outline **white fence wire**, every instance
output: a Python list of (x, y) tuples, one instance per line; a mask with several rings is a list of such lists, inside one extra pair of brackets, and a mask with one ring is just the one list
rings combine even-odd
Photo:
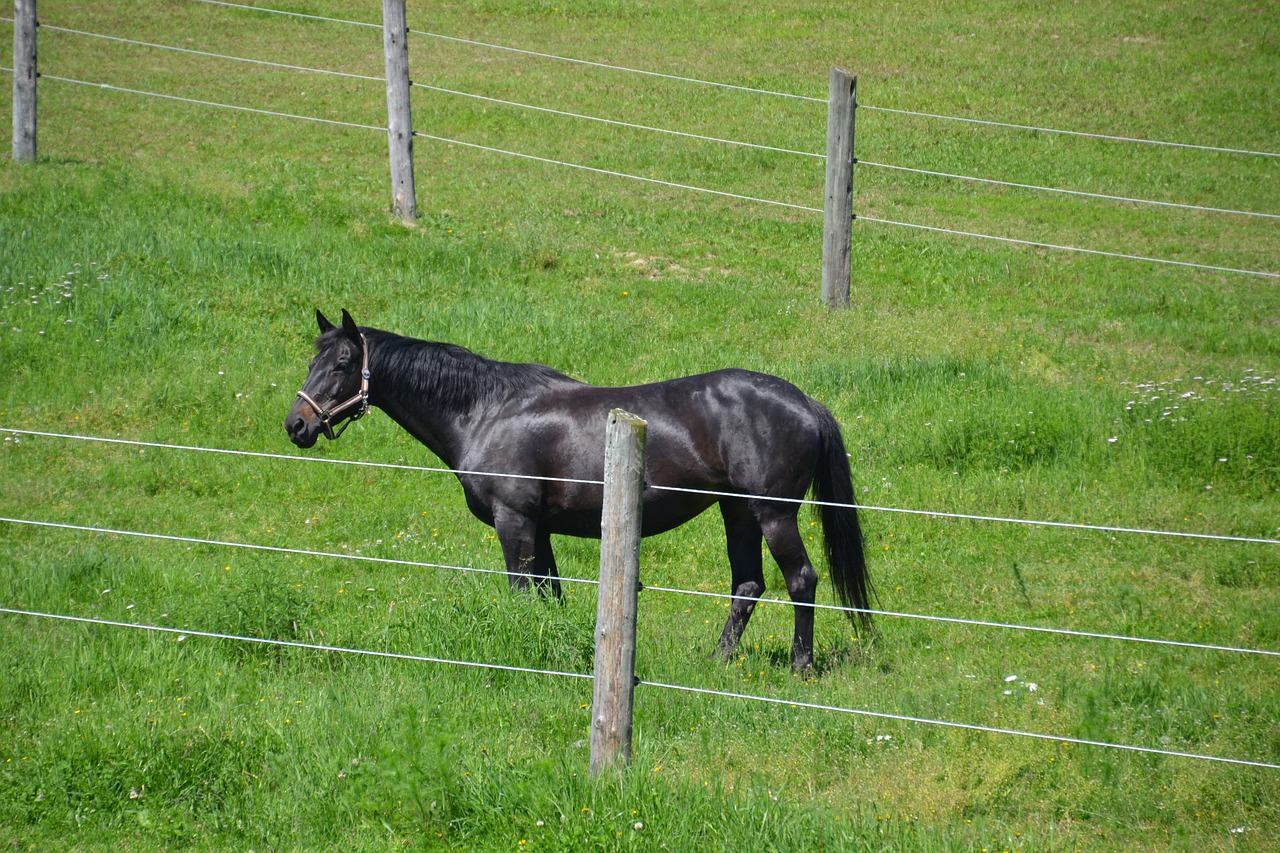
[[(1010, 188), (1134, 204), (1258, 218), (1280, 219), (1280, 214), (1184, 203), (1044, 186), (864, 160), (856, 161), (867, 167)], [(1085, 248), (1046, 241), (1034, 241), (900, 221), (863, 214), (855, 217), (864, 221), (934, 233), (1044, 249), (1235, 274), (1280, 278), (1280, 273), (1159, 258), (1152, 256)], [(560, 110), (465, 92), (429, 84), (415, 83), (415, 87), (440, 93), (571, 118), (704, 141), (822, 159), (821, 154), (685, 132)], [(548, 164), (739, 200), (820, 213), (821, 209), (594, 167), (423, 133), (414, 133), (421, 138)], [(45, 24), (45, 30), (230, 61), (235, 61), (294, 71), (376, 81), (383, 78), (332, 70), (307, 67), (161, 44)], [(372, 129), (372, 126), (181, 97), (47, 75), (51, 79), (97, 86), (101, 88), (192, 103), (343, 126)], [(214, 5), (373, 27), (378, 25), (210, 0), (196, 0)], [(974, 120), (978, 123), (1048, 132), (1065, 132), (1044, 128)], [(1165, 144), (1115, 135), (1077, 134), (1102, 138)], [(1267, 154), (1189, 144), (1185, 147), (1241, 153)], [(566, 58), (509, 47), (516, 52), (556, 59)], [(451, 39), (492, 49), (500, 46), (463, 39)], [(939, 118), (953, 117), (899, 110), (888, 111)], [(716, 85), (709, 81), (678, 77), (683, 81)], [(605, 65), (611, 69), (644, 73), (637, 70)], [(765, 94), (784, 94), (734, 86)], [(600, 63), (570, 60), (592, 66)], [(426, 33), (418, 33), (439, 38), (453, 38)], [(858, 105), (863, 109), (876, 109), (867, 105)]]
[[(1063, 244), (1028, 240), (894, 220), (856, 213), (853, 219), (933, 233), (1043, 249), (1208, 271), (1275, 279), (1280, 277), (1280, 273), (1268, 271), (1182, 261), (1150, 256), (1086, 248)], [(414, 131), (415, 137), (500, 155), (670, 188), (747, 202), (821, 214), (821, 208), (719, 190), (564, 161), (422, 132)], [(41, 78), (113, 91), (205, 106), (342, 127), (386, 132), (384, 127), (172, 95), (42, 73)], [(1270, 217), (1274, 215), (1222, 209), (1199, 208), (1218, 212)], [(12, 68), (0, 67), (0, 71), (12, 72)], [(1075, 195), (1083, 194), (1075, 191), (1062, 190)], [(733, 143), (756, 147), (762, 147), (747, 143)], [(986, 181), (1014, 186), (1007, 182)], [(1141, 202), (1135, 198), (1123, 200)]]
[[(772, 697), (637, 679), (636, 685), (705, 696), (749, 701), (794, 709), (805, 709), (1006, 736), (1013, 736), (1076, 745), (1280, 771), (1280, 764), (1268, 762), (1058, 735), (825, 704), (814, 703), (792, 698)], [(487, 662), (482, 662), (273, 639), (79, 616), (0, 607), (0, 613), (14, 616), (176, 635), (180, 638), (200, 637), (269, 646), (419, 663), (428, 663), (556, 677), (594, 680), (593, 674), (540, 669)]]
[[(1242, 210), (1044, 186), (877, 162), (859, 158), (855, 161), (859, 166), (982, 184), (1140, 205), (1148, 205), (1194, 211), (1273, 219), (1280, 219), (1280, 214)], [(824, 154), (694, 133), (618, 120), (498, 98), (414, 81), (413, 87), (442, 94), (613, 126), (751, 149), (825, 160)], [(149, 42), (45, 24), (41, 29), (131, 45), (176, 52), (208, 58), (252, 64), (278, 69), (384, 83), (384, 77), (306, 66), (302, 66)]]
[[(1142, 138), (1130, 135), (1108, 134), (997, 121), (864, 104), (858, 105), (862, 109), (928, 119), (958, 122), (1031, 132), (1072, 136), (1102, 140), (1272, 158), (1280, 158), (1280, 152), (1274, 152)], [(610, 70), (752, 93), (825, 104), (827, 99), (822, 98), (721, 82), (569, 57), (476, 40), (411, 29), (411, 34), (439, 40)], [(254, 6), (215, 0), (194, 0), (209, 5), (365, 27), (381, 28), (381, 24), (307, 14), (261, 6)]]
[[(323, 551), (136, 531), (79, 524), (0, 516), (0, 523), (11, 525), (89, 533), (263, 552), (406, 567), (439, 569), (473, 574), (506, 575), (506, 569), (491, 569), (379, 557), (341, 552)], [(804, 606), (819, 610), (917, 620), (936, 623), (1011, 630), (1054, 635), (1269, 657), (1280, 657), (1280, 651), (1057, 628), (1025, 625), (868, 608), (858, 608), (815, 603)], [(720, 601), (744, 600), (765, 604), (793, 606), (793, 602), (775, 598), (759, 598), (722, 593), (657, 586), (644, 586), (650, 591), (716, 599)], [(599, 584), (599, 580), (527, 573), (522, 576), (531, 580), (557, 579), (564, 583), (577, 583), (591, 586)]]
[[(463, 470), (255, 452), (15, 429), (0, 426), (0, 432), (18, 435), (74, 440), (169, 450), (213, 453), (257, 458), (381, 468), (437, 474), (466, 475), (603, 485), (600, 481)], [(1280, 657), (1279, 651), (1067, 629), (876, 609), (813, 604), (814, 609), (828, 610), (978, 627), (1025, 631), (1037, 633), (1273, 657)], [(477, 568), (329, 552), (122, 530), (39, 520), (0, 517), (1, 523), (154, 539), (280, 553), (406, 566), (443, 569), (482, 574), (506, 574), (505, 570)], [(706, 597), (722, 601), (738, 599), (790, 605), (782, 599), (759, 599), (711, 592), (649, 585), (656, 592)], [(1195, 534), (1180, 534), (1181, 536), (1280, 545), (1280, 541)], [(850, 504), (835, 504), (799, 499), (786, 499), (789, 503), (847, 507), (864, 510), (891, 509)], [(676, 490), (720, 497), (742, 497), (737, 493), (685, 489)], [(1007, 521), (996, 517), (960, 516), (938, 513), (945, 517), (959, 517), (971, 520)], [(594, 585), (598, 581), (579, 578), (560, 578), (565, 582)], [(1167, 535), (1160, 531), (1148, 531), (1130, 528), (1123, 531), (1134, 534)], [(1104, 529), (1115, 531), (1122, 528), (1097, 528), (1084, 525), (1071, 525), (1077, 529)], [(529, 579), (543, 579), (549, 576), (530, 574)], [(663, 488), (648, 484), (647, 488)]]
[[(1280, 214), (1243, 210), (1037, 185), (871, 161), (859, 158), (854, 162), (865, 167), (1010, 188), (1141, 205), (1260, 218), (1280, 219)], [(413, 87), (457, 97), (467, 98), (498, 105), (631, 129), (745, 148), (825, 160), (824, 154), (663, 128), (530, 104), (414, 81)], [(149, 42), (46, 24), (41, 29), (119, 43), (286, 70), (364, 80), (383, 83), (384, 77), (290, 64)], [(875, 108), (860, 104), (861, 110)]]
[(424, 663), (446, 664), (456, 666), (590, 680), (594, 679), (591, 674), (533, 668), (486, 662), (479, 662), (386, 651), (367, 650), (357, 648), (256, 637), (167, 626), (159, 626), (88, 617), (32, 611), (0, 606), (0, 613), (12, 615), (84, 624), (141, 630), (150, 632), (174, 634), (180, 638), (199, 637), (270, 646)]
[[(470, 475), (503, 478), (554, 481), (603, 486), (603, 481), (574, 479), (390, 463), (217, 448), (14, 428), (0, 426), (0, 433), (164, 449), (330, 464), (383, 468), (458, 475)], [(1003, 523), (1109, 533), (1134, 534), (1217, 541), (1273, 545), (1280, 545), (1280, 539), (1184, 531), (1177, 531), (1082, 523), (1041, 520), (863, 504), (846, 504), (795, 498), (751, 496), (761, 500), (802, 505), (844, 507), (865, 511), (893, 513), (947, 519)], [(742, 497), (739, 493), (684, 488), (659, 484), (646, 484), (646, 488), (701, 494), (717, 497)]]
[[(984, 732), (1278, 770), (1277, 764), (998, 728), (662, 683), (640, 681), (655, 688)], [(0, 607), (5, 614), (356, 655), (585, 679), (592, 675), (232, 635)], [(4, 523), (280, 553), (487, 574), (506, 574), (505, 570), (479, 568), (159, 534), (16, 518), (0, 518)], [(832, 605), (813, 605), (818, 608), (975, 626), (1267, 656), (1280, 656), (1276, 651), (878, 610), (859, 611)], [(1040, 127), (859, 104), (859, 108), (916, 117), (1039, 132), (1262, 157), (1278, 157), (1277, 153)], [(857, 506), (865, 510), (906, 513), (937, 517), (1089, 530), (1280, 545), (1280, 540), (1020, 519), (886, 507)], [(607, 64), (411, 29), (415, 35), (571, 63), (760, 94), (824, 103), (824, 99)], [(864, 161), (859, 164), (870, 167), (1022, 189), (1243, 216), (1279, 218), (1276, 214), (1149, 200), (1023, 184)], [(514, 476), (484, 472), (456, 472), (438, 468), (283, 455), (0, 428), (14, 434), (258, 457), (485, 476)], [(664, 129), (536, 106), (424, 84), (414, 84), (420, 88), (450, 95), (634, 129), (815, 158), (823, 155)], [(820, 209), (595, 168), (417, 132), (420, 138), (566, 167), (746, 201), (815, 212)], [(993, 236), (862, 216), (865, 221), (1009, 243), (1202, 269), (1275, 278), (1277, 273), (1199, 264)], [(384, 131), (382, 127), (170, 95), (46, 74), (44, 79), (200, 105), (351, 128)], [(247, 62), (280, 69), (382, 82), (380, 77), (251, 59), (46, 25), (47, 30), (230, 61)], [(211, 0), (195, 0), (205, 4), (382, 29), (381, 25)], [(663, 587), (648, 587), (651, 591), (731, 600), (736, 596)], [(597, 584), (593, 579), (561, 578), (564, 582)], [(791, 605), (781, 599), (762, 599), (778, 603)]]
[[(854, 218), (858, 220), (941, 234), (979, 239), (1016, 245), (1202, 270), (1268, 278), (1280, 278), (1280, 273), (1183, 261), (1140, 255), (1091, 249), (1061, 244), (1019, 239), (899, 221), (858, 214)], [(814, 213), (823, 213), (821, 208), (768, 199), (594, 167), (416, 131), (414, 137), (496, 154), (666, 187), (748, 202)], [(386, 132), (384, 127), (183, 97), (42, 73), (41, 78), (113, 91), (205, 106), (343, 127)], [(0, 67), (0, 71), (13, 73), (11, 68)]]

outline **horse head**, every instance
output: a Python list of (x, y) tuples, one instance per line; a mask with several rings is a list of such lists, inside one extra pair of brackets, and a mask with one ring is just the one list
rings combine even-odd
[(335, 326), (317, 309), (316, 316), (321, 334), (317, 341), (317, 353), (310, 363), (308, 375), (285, 420), (285, 428), (294, 444), (303, 449), (312, 447), (321, 433), (331, 440), (336, 439), (349, 424), (363, 416), (368, 411), (369, 379), (367, 343), (347, 310), (343, 309), (341, 326)]

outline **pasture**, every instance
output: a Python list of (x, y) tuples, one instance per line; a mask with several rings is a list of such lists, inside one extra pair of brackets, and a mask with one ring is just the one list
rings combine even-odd
[[(716, 594), (641, 593), (637, 673), (642, 681), (1057, 736), (1052, 741), (642, 686), (636, 690), (636, 758), (623, 776), (588, 781), (589, 680), (216, 639), (202, 632), (581, 674), (591, 667), (598, 542), (557, 539), (564, 605), (509, 594), (504, 576), (406, 564), (501, 569), (494, 532), (470, 517), (451, 475), (4, 433), (0, 452), (0, 607), (170, 628), (161, 633), (0, 613), (0, 843), (19, 849), (428, 849), (1269, 850), (1280, 825), (1280, 769), (1068, 743), (1082, 740), (1280, 764), (1278, 659), (1280, 628), (1280, 291), (1276, 278), (1084, 255), (855, 221), (852, 309), (831, 313), (818, 301), (821, 215), (418, 138), (414, 144), (420, 220), (410, 228), (390, 217), (385, 133), (122, 92), (124, 88), (371, 126), (385, 122), (382, 84), (93, 38), (85, 33), (376, 77), (383, 67), (379, 30), (182, 0), (41, 1), (40, 160), (0, 169), (0, 428), (299, 456), (282, 427), (313, 351), (315, 307), (404, 335), (458, 343), (495, 359), (542, 362), (595, 385), (632, 385), (734, 365), (780, 375), (829, 407), (843, 426), (860, 502), (878, 610), (1245, 649), (1157, 645), (882, 615), (868, 636), (832, 610), (817, 614), (814, 679), (790, 673), (791, 607), (762, 603), (729, 664), (713, 659), (730, 583), (717, 513), (643, 543), (644, 585)], [(957, 123), (891, 109), (1263, 152), (1279, 151), (1280, 35), (1271, 3), (765, 3), (410, 2), (410, 28), (557, 55), (822, 99), (832, 64), (859, 74), (858, 157), (870, 162), (1237, 211), (1280, 213), (1280, 158)], [(854, 211), (868, 217), (1236, 269), (1280, 272), (1276, 219), (1075, 197), (858, 165)], [(635, 74), (410, 34), (414, 83), (805, 153), (823, 151), (824, 104)], [(414, 88), (414, 129), (436, 136), (661, 181), (821, 208), (820, 159), (666, 135)], [(377, 411), (308, 457), (438, 467), (425, 449)], [(1212, 540), (888, 512), (889, 508), (1270, 540)], [(377, 3), (310, 0), (272, 6), (311, 15), (378, 22)], [(767, 596), (786, 599), (780, 573), (766, 558)], [(181, 537), (159, 539), (36, 525), (31, 522)]]

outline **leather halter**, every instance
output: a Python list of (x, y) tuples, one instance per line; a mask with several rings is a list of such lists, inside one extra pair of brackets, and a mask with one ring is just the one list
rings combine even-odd
[[(336, 440), (350, 424), (364, 416), (369, 410), (369, 386), (371, 374), (368, 365), (368, 347), (362, 332), (360, 338), (362, 354), (361, 381), (359, 392), (354, 396), (330, 409), (324, 409), (302, 390), (296, 393), (297, 398), (308, 404), (319, 417), (324, 435), (330, 440)], [(353, 407), (357, 407), (354, 414), (347, 415), (343, 414)], [(333, 426), (336, 422), (341, 424), (335, 434)]]

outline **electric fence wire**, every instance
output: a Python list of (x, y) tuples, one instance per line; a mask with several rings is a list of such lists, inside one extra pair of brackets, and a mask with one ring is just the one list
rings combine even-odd
[[(213, 453), (259, 458), (416, 471), (429, 473), (560, 482), (588, 485), (604, 485), (602, 480), (554, 477), (376, 462), (216, 448), (22, 429), (0, 426), (0, 432), (19, 435), (184, 451)], [(891, 513), (957, 520), (1006, 523), (1095, 532), (1148, 535), (1201, 540), (1257, 544), (1280, 545), (1280, 539), (1128, 527), (1006, 517), (850, 503), (816, 501), (811, 499), (756, 495), (754, 499), (782, 503)], [(744, 497), (740, 492), (706, 490), (646, 483), (646, 488), (716, 497)]]
[(68, 622), (179, 635), (180, 640), (189, 637), (200, 637), (263, 645), (415, 662), (440, 664), (589, 680), (593, 680), (592, 674), (540, 669), (493, 663), (478, 662), (385, 651), (366, 650), (356, 648), (265, 638), (166, 626), (160, 626), (62, 614), (57, 614), (6, 607), (0, 607), (0, 613)]
[[(387, 558), (338, 552), (329, 552), (164, 534), (1, 516), (0, 523), (39, 528), (91, 533), (282, 554), (418, 568), (431, 568), (467, 573), (496, 575), (507, 574), (506, 570), (490, 569)], [(813, 609), (951, 624), (1142, 644), (1217, 652), (1280, 657), (1280, 651), (1085, 631), (913, 613), (812, 603), (804, 605)], [(728, 600), (741, 600), (759, 604), (794, 606), (793, 602), (775, 598), (754, 597), (651, 585), (645, 585), (643, 589), (655, 592)], [(599, 580), (524, 573), (526, 580), (599, 585)]]
[[(329, 552), (241, 542), (165, 534), (0, 516), (0, 523), (40, 528), (92, 533), (196, 545), (231, 548), (288, 555), (352, 561), (412, 568), (430, 568), (476, 574), (501, 575), (507, 574), (506, 570), (490, 569), (371, 556), (355, 553)], [(550, 580), (557, 577), (562, 583), (580, 583), (588, 585), (599, 585), (599, 580), (534, 574), (529, 573), (522, 576), (531, 580)]]
[[(860, 109), (938, 120), (952, 121), (1032, 132), (1064, 135), (1102, 140), (1272, 158), (1280, 158), (1280, 153), (1238, 148), (1148, 139), (1125, 135), (1088, 132), (996, 121), (863, 104), (858, 104)], [(826, 104), (827, 99), (664, 73), (534, 51), (475, 40), (410, 29), (411, 34), (473, 46), (617, 71), (752, 93)], [(264, 7), (233, 3), (222, 0), (194, 0), (210, 5), (366, 27), (383, 28), (380, 24), (306, 14)]]
[[(341, 127), (387, 132), (385, 127), (303, 115), (223, 103), (129, 88), (106, 83), (94, 82), (42, 73), (39, 78), (111, 91), (151, 97), (160, 99), (263, 115), (274, 117), (285, 118)], [(0, 67), (0, 71), (13, 71), (9, 68)]]
[(640, 680), (637, 686), (644, 685), (660, 689), (758, 702), (789, 707), (816, 710), (987, 733), (1023, 737), (1068, 744), (1109, 748), (1164, 756), (1212, 761), (1230, 764), (1280, 770), (1280, 764), (1252, 760), (1231, 758), (1079, 738), (912, 716), (799, 701), (791, 699), (730, 692), (650, 681)]
[(1280, 273), (1206, 264), (1086, 248), (1000, 236), (892, 220), (861, 214), (855, 214), (855, 220), (877, 223), (930, 232), (1053, 250), (1080, 253), (1084, 254), (1203, 270), (1253, 276), (1265, 278), (1280, 278)]
[[(808, 702), (778, 697), (769, 697), (637, 679), (635, 685), (699, 695), (758, 702), (797, 709), (815, 710), (1007, 736), (1015, 736), (1068, 744), (1259, 768), (1280, 770), (1280, 764), (1072, 737), (899, 714)], [(402, 653), (244, 636), (214, 632), (27, 610), (0, 606), (0, 613), (22, 617), (177, 635), (181, 641), (190, 636), (279, 647), (421, 663), (430, 663), (595, 681), (593, 674), (540, 669), (492, 663), (468, 661)]]
[[(434, 92), (498, 105), (659, 134), (770, 152), (826, 160), (825, 154), (688, 132), (602, 117), (530, 104), (413, 81), (412, 87)], [(1280, 214), (1241, 210), (1052, 187), (889, 164), (859, 159), (859, 166), (997, 186), (1135, 204), (1250, 217), (1280, 219)], [(286, 70), (356, 79), (382, 83), (384, 77), (276, 62), (156, 43), (44, 24), (42, 29), (85, 37), (103, 39), (119, 43)]]
[[(1267, 657), (1280, 657), (1280, 651), (1210, 644), (1050, 627), (1025, 625), (981, 620), (884, 610), (813, 603), (802, 605), (813, 609), (894, 618), (910, 619), (937, 623), (1032, 632), (1063, 636), (1126, 642), (1209, 651), (1255, 655)], [(790, 606), (794, 603), (783, 599), (746, 596), (650, 585), (645, 584), (644, 589), (648, 591), (712, 598), (719, 600), (740, 600), (753, 603), (770, 603)]]
[[(725, 198), (815, 213), (823, 213), (822, 209), (786, 202), (701, 187), (578, 164), (415, 131), (413, 136), (448, 144), (531, 161)], [(1019, 245), (1203, 270), (1280, 279), (1280, 273), (1204, 264), (1025, 240), (891, 220), (856, 213), (854, 219), (925, 231)], [(222, 103), (159, 93), (52, 75), (42, 74), (41, 78), (101, 89), (199, 105), (337, 126), (385, 132), (383, 127)], [(12, 72), (12, 68), (0, 67), (0, 71)]]
[(1155, 200), (1006, 181), (874, 162), (859, 158), (856, 162), (858, 166), (902, 172), (962, 181), (1034, 191), (1113, 201), (1132, 204), (1158, 206), (1193, 211), (1272, 219), (1280, 219), (1280, 214), (1232, 209), (1184, 203)]
[[(1066, 743), (1161, 754), (1160, 755), (1193, 758), (1241, 765), (1280, 769), (1280, 765), (1174, 751), (1042, 734), (644, 681), (638, 683), (669, 690), (720, 696), (791, 706), (878, 717), (887, 719), (937, 725), (977, 731), (1036, 738)], [(221, 634), (217, 633), (42, 613), (0, 607), (0, 612), (95, 624), (362, 655), (587, 679), (593, 677), (590, 675)], [(19, 519), (2, 518), (0, 521), (308, 555), (475, 572), (501, 574), (501, 571), (352, 555), (281, 548), (215, 540), (194, 539), (159, 534), (143, 534), (129, 531), (90, 528), (78, 525), (53, 524)], [(1038, 631), (1094, 638), (1137, 641), (1212, 650), (1252, 653), (1252, 654), (1277, 655), (1277, 652), (893, 612), (834, 607), (829, 605), (813, 605), (814, 607), (983, 626)], [(943, 120), (961, 121), (992, 126), (1130, 142), (1242, 154), (1277, 157), (1276, 153), (1140, 139), (1134, 137), (1096, 134), (886, 108), (860, 104), (860, 108)], [(862, 161), (861, 165), (1036, 190), (1206, 211), (1273, 218), (1277, 215), (1114, 196), (1042, 187)], [(381, 127), (252, 108), (87, 82), (53, 75), (42, 75), (43, 78), (221, 108), (363, 129), (385, 130)], [(1082, 249), (905, 223), (863, 216), (858, 218), (894, 225), (1069, 251), (1080, 251), (1095, 254), (1202, 268), (1276, 277), (1276, 273), (1261, 273), (1224, 267), (1216, 267), (1123, 254)], [(824, 100), (753, 88), (645, 71), (573, 59), (418, 31), (411, 31), (420, 35), (618, 70), (824, 103)], [(644, 130), (662, 132), (725, 143), (820, 158), (822, 155), (677, 132), (630, 123), (618, 122), (506, 101), (431, 86), (421, 86), (445, 93), (482, 99), (515, 107), (547, 111), (576, 118), (584, 118)], [(1140, 532), (1160, 535), (1180, 535), (1194, 538), (1228, 539), (1234, 541), (1276, 543), (1278, 541), (1243, 537), (1208, 536), (1203, 534), (1172, 533), (1167, 531), (1138, 530), (1129, 528), (1054, 523), (1056, 522), (1032, 522), (1018, 519), (997, 519), (988, 517), (876, 507), (860, 507), (865, 509), (880, 509), (886, 511), (910, 512), (952, 518), (996, 520), (1114, 531), (1113, 532)], [(376, 77), (261, 61), (75, 31), (66, 28), (48, 27), (48, 28), (82, 35), (88, 35), (130, 43), (237, 61), (253, 62), (280, 68), (361, 79), (382, 80)], [(481, 149), (515, 156), (523, 156), (534, 160), (652, 182), (695, 191), (710, 192), (724, 196), (820, 212), (818, 209), (720, 192), (525, 155), (485, 146), (472, 146)], [(379, 25), (207, 0), (196, 0), (218, 5), (380, 28)], [(663, 587), (648, 587), (656, 591), (702, 595), (720, 598), (738, 598), (696, 591), (672, 589)], [(220, 451), (207, 448), (183, 448), (211, 452), (237, 453), (242, 455), (273, 456), (277, 458), (304, 459), (304, 457), (292, 457), (273, 454), (252, 454), (240, 451)], [(375, 465), (378, 467), (414, 468), (418, 470), (447, 470), (447, 469), (423, 469), (415, 466), (391, 466), (382, 463), (360, 463), (345, 460), (323, 460), (329, 462)], [(414, 134), (446, 143), (468, 145), (449, 139), (424, 134)], [(589, 579), (562, 578), (567, 582), (594, 584), (599, 582)], [(54, 435), (23, 430), (4, 430), (21, 434), (40, 435)], [(180, 447), (175, 445), (159, 445), (154, 443), (146, 443), (148, 446)], [(475, 471), (486, 476), (509, 476)], [(12, 73), (12, 68), (0, 69)]]

